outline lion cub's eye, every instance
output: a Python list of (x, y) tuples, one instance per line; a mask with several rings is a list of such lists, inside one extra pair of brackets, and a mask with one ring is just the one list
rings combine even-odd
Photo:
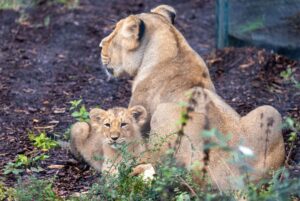
[(121, 127), (124, 127), (128, 125), (127, 123), (121, 123)]
[(110, 127), (110, 123), (106, 123), (104, 124), (106, 127)]

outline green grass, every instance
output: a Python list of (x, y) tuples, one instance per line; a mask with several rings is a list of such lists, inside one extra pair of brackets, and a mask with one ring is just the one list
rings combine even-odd
[(33, 5), (31, 0), (0, 0), (0, 9), (9, 9), (18, 10), (23, 7), (33, 6), (31, 5)]
[[(22, 8), (31, 7), (36, 5), (42, 0), (0, 0), (0, 10), (7, 9), (9, 9), (18, 10)], [(79, 0), (47, 0), (47, 3), (58, 3), (63, 5), (66, 6), (71, 9), (76, 8), (79, 4)]]

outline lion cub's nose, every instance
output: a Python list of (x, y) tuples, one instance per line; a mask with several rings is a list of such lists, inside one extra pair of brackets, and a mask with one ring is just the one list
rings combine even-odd
[(115, 141), (120, 137), (117, 136), (111, 136), (111, 139)]

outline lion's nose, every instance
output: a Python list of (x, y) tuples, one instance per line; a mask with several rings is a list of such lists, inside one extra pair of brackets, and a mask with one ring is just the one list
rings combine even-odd
[(103, 40), (99, 43), (99, 47), (102, 48), (104, 43), (104, 40)]
[(115, 141), (120, 137), (118, 136), (111, 136), (111, 139)]

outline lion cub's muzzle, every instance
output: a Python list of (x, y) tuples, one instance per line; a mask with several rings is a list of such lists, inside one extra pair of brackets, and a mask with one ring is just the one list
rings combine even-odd
[(120, 139), (118, 140), (112, 140), (112, 138), (109, 142), (109, 146), (110, 144), (111, 148), (115, 149), (119, 149), (122, 148), (123, 144), (124, 146), (125, 141)]
[(115, 133), (111, 134), (109, 141), (109, 143), (112, 148), (118, 148), (122, 146), (124, 142), (125, 142), (123, 138), (121, 138), (119, 133)]

